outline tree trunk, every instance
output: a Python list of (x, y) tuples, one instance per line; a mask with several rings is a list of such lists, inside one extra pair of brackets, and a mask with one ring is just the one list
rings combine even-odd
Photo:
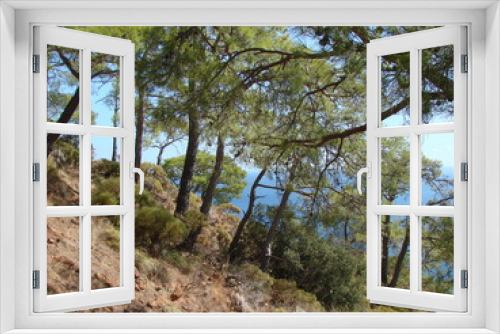
[(162, 163), (163, 158), (162, 160), (162, 158), (164, 151), (167, 146), (167, 145), (163, 146), (160, 146), (159, 148), (159, 152), (157, 156), (157, 165), (161, 165)]
[[(117, 127), (118, 107), (118, 100), (119, 96), (118, 95), (118, 91), (115, 91), (114, 97), (115, 101), (113, 117), (113, 126), (116, 127)], [(116, 162), (118, 161), (117, 142), (117, 138), (115, 137), (113, 137), (113, 149), (112, 154), (111, 161)]]
[(184, 165), (181, 177), (177, 199), (177, 202), (175, 212), (176, 215), (182, 215), (189, 209), (189, 198), (191, 190), (191, 185), (195, 167), (199, 144), (199, 141), (201, 133), (199, 116), (197, 110), (189, 112), (189, 131), (188, 144), (186, 152)]
[(344, 227), (344, 241), (347, 246), (348, 243), (348, 220), (349, 219), (345, 218)]
[(229, 257), (229, 261), (233, 263), (236, 258), (235, 255), (235, 251), (237, 248), (246, 224), (251, 216), (252, 216), (256, 198), (256, 189), (261, 180), (267, 171), (267, 166), (260, 171), (257, 177), (254, 181), (252, 186), (250, 192), (249, 202), (245, 214), (239, 223), (238, 227), (229, 247), (228, 251)]
[(288, 201), (289, 197), (292, 192), (290, 185), (287, 185), (284, 192), (280, 203), (275, 214), (270, 228), (268, 232), (264, 246), (262, 258), (260, 267), (262, 271), (267, 272), (269, 268), (270, 261), (272, 254), (272, 247), (274, 239), (278, 230), (279, 225), (283, 214), (287, 206)]
[(113, 137), (113, 145), (111, 161), (113, 162), (117, 162), (118, 159), (116, 158), (118, 157), (117, 152), (117, 138), (115, 137)]
[[(79, 104), (79, 88), (77, 88), (74, 93), (58, 120), (57, 123), (68, 123), (71, 119)], [(47, 135), (47, 157), (51, 153), (54, 144), (60, 136), (60, 134), (52, 133)]]
[(195, 229), (191, 231), (190, 232), (186, 238), (182, 241), (182, 243), (177, 246), (176, 249), (181, 251), (188, 252), (192, 253), (198, 237), (202, 230), (202, 226), (200, 226)]
[(386, 216), (382, 224), (382, 249), (381, 272), (381, 280), (382, 286), (388, 286), (388, 267), (389, 253), (390, 229), (390, 216)]
[(410, 240), (410, 226), (408, 223), (406, 226), (405, 237), (402, 244), (397, 260), (389, 287), (396, 287), (396, 286), (398, 282), (402, 267), (405, 256), (406, 256)]
[(225, 143), (224, 144), (225, 139), (222, 135), (218, 134), (218, 139), (215, 163), (213, 171), (206, 189), (202, 198), (202, 204), (200, 210), (201, 213), (208, 217), (216, 190), (219, 180), (223, 170), (224, 155)]
[[(144, 88), (140, 88), (138, 92), (138, 106), (136, 112), (136, 130), (135, 153), (135, 167), (140, 168), (142, 160), (143, 137), (144, 129), (144, 124), (145, 102), (145, 92)], [(137, 183), (139, 180), (139, 175), (135, 173), (135, 182)]]

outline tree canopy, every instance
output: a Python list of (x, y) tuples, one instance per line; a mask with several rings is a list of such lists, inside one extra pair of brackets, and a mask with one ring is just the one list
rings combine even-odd
[[(364, 260), (366, 249), (366, 202), (355, 190), (355, 174), (366, 162), (366, 45), (370, 40), (422, 30), (431, 27), (325, 27), (319, 26), (287, 27), (174, 26), (170, 27), (80, 27), (76, 29), (132, 40), (136, 47), (136, 115), (135, 166), (150, 162), (161, 165), (166, 176), (175, 187), (173, 202), (161, 197), (142, 204), (136, 218), (141, 226), (141, 246), (160, 257), (166, 249), (178, 249), (194, 253), (207, 222), (218, 221), (211, 214), (211, 206), (226, 205), (247, 193), (248, 205), (238, 209), (245, 213), (229, 231), (230, 246), (219, 255), (223, 258), (228, 255), (231, 263), (251, 262), (275, 277), (292, 280), (301, 288), (316, 295), (327, 310), (362, 310)], [(422, 52), (422, 123), (453, 121), (453, 49), (445, 47)], [(453, 219), (428, 217), (423, 220), (423, 283), (428, 291), (451, 293), (453, 278)], [(55, 47), (49, 50), (49, 122), (78, 122), (78, 53)], [(381, 57), (381, 119), (383, 126), (407, 125), (409, 118), (409, 53)], [(383, 216), (382, 221), (382, 285), (408, 288), (409, 224), (407, 217)], [(400, 204), (409, 200), (409, 140), (402, 136), (381, 139), (382, 204)], [(447, 175), (445, 161), (422, 155), (422, 188), (429, 192), (426, 205), (453, 205), (453, 176)], [(119, 74), (107, 55), (94, 58), (92, 75), (100, 88)], [(102, 89), (109, 108), (117, 108), (118, 92), (115, 86)], [(247, 185), (245, 168), (260, 171)], [(164, 160), (165, 152), (175, 146), (183, 151)], [(274, 202), (262, 198), (264, 189), (275, 191)], [(48, 139), (48, 148), (52, 149), (57, 137)], [(117, 125), (115, 112), (110, 121)]]

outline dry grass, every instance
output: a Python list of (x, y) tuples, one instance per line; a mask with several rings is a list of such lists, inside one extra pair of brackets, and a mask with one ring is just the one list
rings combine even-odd
[[(238, 217), (234, 215), (231, 207), (212, 208), (210, 220), (203, 228), (198, 240), (196, 250), (197, 255), (170, 251), (161, 258), (153, 258), (142, 250), (136, 248), (135, 259), (135, 298), (130, 304), (91, 309), (80, 312), (267, 312), (314, 310), (319, 311), (316, 300), (292, 286), (282, 283), (280, 290), (275, 288), (277, 281), (253, 266), (240, 267), (228, 269), (223, 254), (230, 241), (238, 222)], [(79, 217), (69, 218), (50, 218), (47, 225), (48, 237), (48, 291), (52, 294), (79, 291)], [(105, 217), (92, 217), (92, 263), (91, 280), (93, 290), (119, 286), (120, 246), (118, 224)], [(51, 195), (48, 200), (49, 204), (78, 205), (78, 173), (73, 169), (53, 171), (54, 184)], [(147, 187), (153, 194), (155, 200), (170, 212), (174, 210), (175, 187), (155, 184), (152, 179)], [(199, 196), (192, 195), (192, 209), (196, 209), (200, 203)], [(277, 296), (278, 290), (291, 298), (285, 301)]]

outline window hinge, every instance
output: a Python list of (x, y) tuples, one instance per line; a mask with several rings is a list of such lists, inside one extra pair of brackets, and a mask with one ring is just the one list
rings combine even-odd
[(33, 281), (32, 285), (33, 289), (40, 289), (40, 271), (38, 270), (34, 270), (33, 273), (33, 278), (32, 276)]
[(462, 270), (461, 273), (461, 288), (463, 289), (467, 289), (468, 287), (468, 271), (466, 270)]
[(40, 73), (40, 55), (36, 54), (34, 54), (33, 57), (33, 73)]
[(466, 163), (461, 163), (461, 181), (468, 181), (468, 164)]
[(40, 164), (38, 163), (34, 163), (33, 166), (33, 172), (32, 170), (33, 175), (32, 177), (34, 182), (39, 182), (40, 180)]
[(461, 54), (461, 73), (468, 73), (468, 55), (463, 54), (462, 56)]

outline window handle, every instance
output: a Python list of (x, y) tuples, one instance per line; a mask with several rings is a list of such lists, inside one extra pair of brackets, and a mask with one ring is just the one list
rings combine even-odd
[(371, 162), (367, 162), (367, 167), (361, 168), (357, 173), (357, 189), (360, 195), (362, 195), (362, 184), (361, 177), (362, 179), (362, 174), (365, 173), (367, 174), (367, 178), (371, 178)]
[(129, 165), (130, 174), (130, 178), (134, 179), (134, 175), (135, 173), (139, 174), (139, 181), (140, 189), (139, 194), (142, 194), (144, 189), (144, 172), (139, 168), (135, 168), (134, 166), (134, 162), (130, 162)]

